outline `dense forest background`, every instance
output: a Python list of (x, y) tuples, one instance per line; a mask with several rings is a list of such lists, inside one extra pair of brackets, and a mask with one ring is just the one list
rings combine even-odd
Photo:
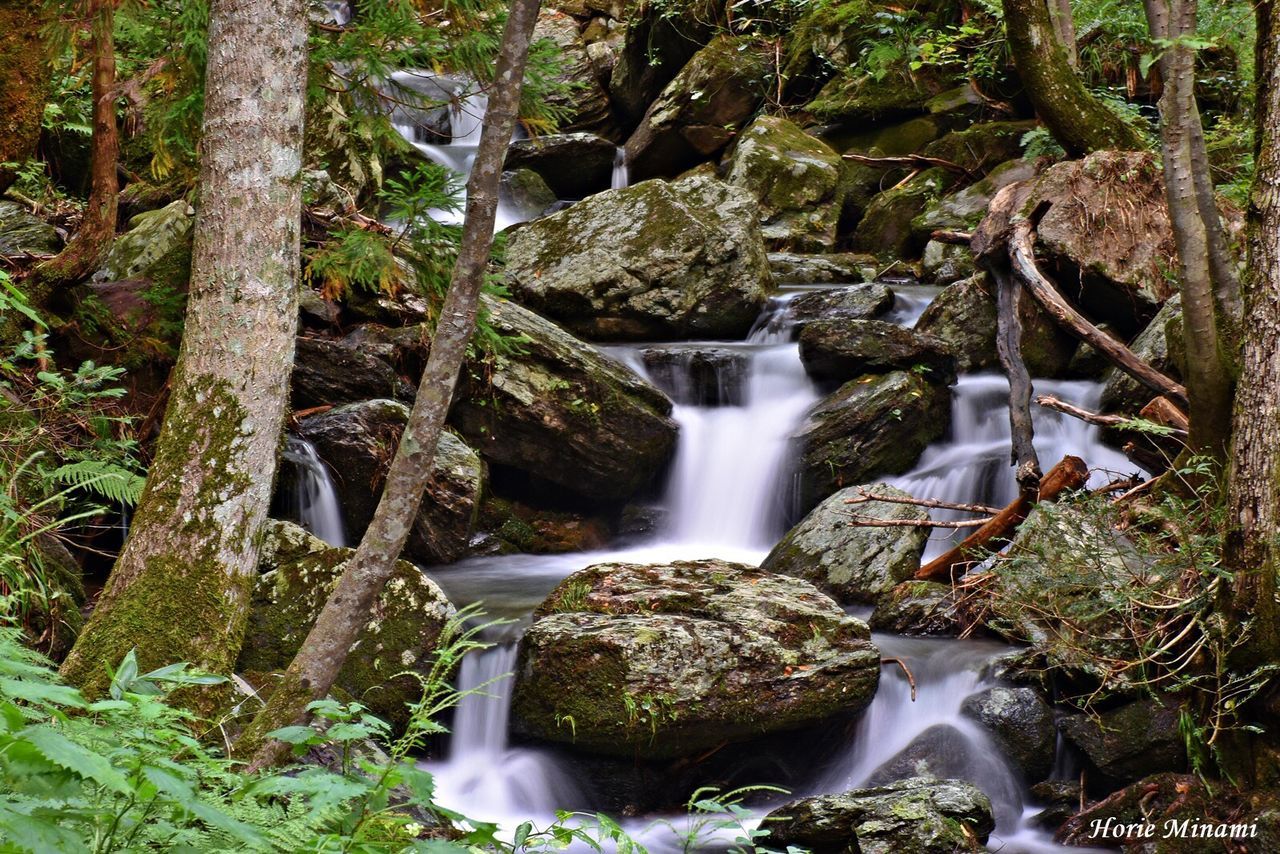
[[(1276, 600), (1280, 486), (1280, 12), (1271, 1), (1119, 0), (510, 0), (53, 0), (0, 4), (0, 851), (433, 850), (1051, 851), (1070, 844), (1172, 852), (1280, 850), (1280, 617)], [(1182, 837), (1150, 842), (1140, 825), (1187, 821)]]

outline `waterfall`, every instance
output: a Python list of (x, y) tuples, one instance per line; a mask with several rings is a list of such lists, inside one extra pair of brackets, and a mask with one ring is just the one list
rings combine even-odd
[(295, 477), (291, 488), (286, 495), (290, 515), (315, 536), (335, 547), (347, 545), (338, 496), (328, 467), (319, 457), (314, 446), (305, 439), (292, 435), (287, 437), (283, 460), (293, 465)]
[(630, 184), (629, 167), (626, 158), (626, 153), (624, 148), (620, 147), (616, 149), (612, 172), (610, 189), (620, 189), (628, 187)]

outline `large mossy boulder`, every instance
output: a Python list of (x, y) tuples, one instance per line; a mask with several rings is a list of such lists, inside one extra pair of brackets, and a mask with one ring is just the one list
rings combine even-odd
[(949, 387), (931, 382), (916, 373), (897, 371), (882, 375), (868, 375), (849, 381), (815, 405), (793, 436), (799, 455), (799, 505), (805, 512), (845, 486), (869, 482), (881, 475), (906, 473), (917, 461), (926, 446), (944, 435), (951, 419)]
[(876, 281), (804, 294), (793, 299), (789, 304), (787, 314), (801, 333), (809, 323), (822, 322), (857, 321), (876, 318), (888, 313), (894, 306), (896, 299), (894, 294), (887, 285)]
[(511, 302), (485, 298), (490, 324), (500, 333), (520, 342), (519, 352), (494, 356), (489, 362), (467, 364), (450, 415), (451, 424), (490, 462), (511, 467), (576, 495), (598, 500), (622, 501), (643, 489), (661, 472), (674, 451), (677, 427), (670, 417), (672, 401), (632, 371), (538, 315)]
[[(404, 671), (429, 674), (441, 631), (455, 610), (440, 589), (412, 564), (399, 560), (334, 685), (398, 728), (407, 723), (410, 705), (421, 698), (421, 682)], [(254, 585), (248, 627), (235, 669), (267, 692), (273, 686), (271, 672), (286, 669), (306, 637), (355, 549), (331, 547), (294, 524), (272, 520), (268, 521), (260, 555), (260, 573)]]
[(810, 582), (843, 604), (875, 602), (913, 574), (920, 567), (920, 557), (928, 536), (929, 528), (900, 526), (880, 527), (857, 525), (858, 519), (927, 522), (930, 516), (922, 507), (907, 504), (864, 500), (867, 494), (909, 499), (905, 492), (884, 484), (874, 484), (866, 487), (852, 487), (839, 491), (821, 503), (783, 537), (761, 564), (762, 571), (797, 577)]
[(1039, 125), (1033, 120), (980, 122), (958, 130), (954, 130), (927, 144), (920, 151), (923, 155), (941, 159), (960, 166), (973, 175), (984, 175), (999, 164), (1020, 158), (1023, 152), (1022, 141), (1024, 135)]
[(663, 90), (698, 51), (708, 43), (714, 34), (721, 7), (715, 0), (692, 0), (675, 5), (638, 4), (628, 16), (620, 50), (612, 66), (607, 88), (616, 113), (627, 128), (634, 128)]
[(529, 169), (541, 176), (548, 186), (560, 199), (576, 199), (609, 188), (617, 151), (617, 145), (593, 133), (575, 133), (553, 134), (512, 142), (507, 151), (504, 169), (509, 170)]
[(925, 581), (907, 580), (881, 596), (868, 620), (869, 626), (876, 631), (911, 636), (959, 636), (965, 627), (958, 612), (956, 592), (950, 584)]
[[(301, 420), (297, 433), (312, 443), (332, 472), (339, 494), (345, 531), (357, 542), (369, 525), (380, 498), (385, 477), (410, 414), (407, 406), (397, 401), (383, 399), (349, 404)], [(407, 545), (407, 554), (425, 564), (447, 563), (466, 555), (475, 524), (486, 477), (485, 467), (478, 454), (453, 432), (441, 432), (433, 469)]]
[(1045, 779), (1051, 773), (1056, 751), (1057, 729), (1052, 708), (1044, 701), (1036, 690), (1029, 687), (997, 685), (966, 698), (961, 707), (962, 715), (976, 722), (989, 732), (996, 743), (1019, 771), (1025, 783), (1034, 783)]
[(597, 76), (585, 44), (580, 36), (578, 22), (571, 16), (550, 8), (542, 8), (534, 32), (535, 41), (544, 40), (555, 44), (558, 63), (553, 79), (563, 87), (542, 97), (546, 105), (559, 110), (563, 114), (558, 126), (563, 132), (588, 131), (613, 139), (621, 138), (614, 120), (609, 97)]
[(697, 176), (670, 183), (656, 180), (598, 194), (555, 214), (530, 224), (513, 235), (507, 251), (507, 280), (515, 299), (585, 337), (600, 340), (655, 340), (679, 338), (742, 338), (762, 309), (772, 279), (758, 224), (756, 202), (748, 192), (710, 177)]
[(828, 146), (785, 118), (762, 115), (743, 131), (728, 164), (727, 182), (752, 192), (759, 202), (762, 234), (769, 248), (775, 250), (824, 251), (834, 247), (841, 206), (841, 157)]
[(856, 320), (840, 317), (813, 321), (804, 326), (799, 337), (800, 357), (807, 374), (815, 380), (842, 382), (870, 373), (882, 373), (898, 370), (919, 372), (932, 381), (947, 384), (954, 379), (956, 361), (949, 346), (939, 338), (892, 323), (875, 320)]
[(110, 282), (141, 277), (175, 294), (185, 293), (190, 279), (192, 239), (196, 211), (184, 200), (178, 200), (165, 207), (136, 215), (129, 221), (127, 231), (115, 238), (102, 266), (92, 277), (94, 282)]
[(650, 106), (626, 145), (626, 157), (634, 180), (673, 176), (712, 158), (728, 145), (739, 128), (752, 116), (765, 93), (771, 73), (768, 59), (752, 40), (721, 34), (697, 52)]
[(708, 560), (664, 565), (600, 564), (567, 577), (539, 608), (521, 646), (512, 709), (513, 729), (520, 736), (567, 744), (587, 752), (614, 756), (661, 759), (693, 755), (723, 745), (769, 734), (807, 728), (857, 713), (871, 701), (879, 678), (879, 656), (864, 623), (846, 615), (836, 603), (805, 582), (722, 561)]
[(1005, 186), (1034, 178), (1041, 165), (1040, 161), (1019, 158), (1002, 163), (995, 167), (982, 179), (959, 190), (940, 197), (929, 205), (925, 211), (913, 221), (912, 226), (918, 236), (922, 237), (938, 230), (954, 230), (969, 231), (976, 227), (986, 214), (991, 200)]
[(895, 260), (918, 257), (926, 242), (913, 231), (912, 222), (935, 200), (945, 193), (954, 183), (954, 176), (941, 168), (932, 168), (907, 181), (878, 194), (871, 200), (853, 233), (852, 244), (855, 250), (874, 254), (887, 260)]
[(52, 226), (30, 213), (16, 202), (0, 200), (0, 256), (11, 256), (25, 254), (54, 254), (61, 248), (62, 240), (58, 233)]
[[(917, 154), (925, 145), (939, 137), (947, 129), (947, 123), (934, 116), (917, 116), (906, 121), (888, 126), (875, 126), (868, 130), (865, 125), (842, 126), (823, 135), (833, 148), (843, 153), (876, 157)], [(907, 170), (879, 168), (850, 159), (843, 159), (841, 183), (843, 192), (842, 230), (856, 225), (873, 197), (887, 187), (895, 186), (909, 174)]]
[(291, 378), (291, 401), (293, 408), (298, 409), (329, 405), (338, 405), (377, 398), (398, 398), (412, 401), (414, 389), (403, 381), (391, 365), (377, 354), (368, 351), (358, 341), (308, 336), (299, 336), (296, 342), (293, 371)]
[[(945, 342), (955, 356), (958, 372), (965, 373), (1000, 368), (996, 345), (997, 319), (995, 286), (984, 272), (947, 286), (927, 307), (916, 324), (915, 329)], [(1023, 298), (1018, 305), (1022, 331), (1021, 346), (1023, 358), (1031, 374), (1038, 377), (1060, 377), (1067, 373), (1079, 342), (1059, 327), (1051, 317), (1032, 300)]]
[(1181, 708), (1175, 701), (1138, 700), (1093, 716), (1082, 714), (1065, 717), (1059, 724), (1063, 736), (1085, 756), (1092, 772), (1092, 784), (1107, 790), (1133, 782), (1149, 774), (1187, 770), (1186, 742), (1180, 730)]
[(785, 284), (841, 284), (869, 282), (881, 267), (876, 258), (868, 254), (838, 253), (811, 254), (782, 252), (771, 252), (768, 256), (772, 273), (777, 282)]
[(780, 848), (791, 846), (817, 854), (954, 854), (973, 850), (986, 841), (995, 824), (990, 800), (976, 787), (961, 780), (943, 780), (915, 777), (882, 786), (802, 799), (778, 807), (765, 818), (762, 826), (770, 831), (769, 845)]

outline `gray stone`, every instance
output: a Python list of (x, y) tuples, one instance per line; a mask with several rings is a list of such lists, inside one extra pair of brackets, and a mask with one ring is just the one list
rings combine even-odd
[(156, 284), (169, 286), (175, 291), (185, 291), (190, 277), (192, 234), (195, 217), (195, 210), (182, 199), (163, 208), (138, 214), (129, 221), (127, 232), (116, 237), (102, 266), (92, 277), (93, 282), (109, 282), (135, 278), (145, 278)]
[(955, 359), (949, 346), (939, 338), (884, 321), (841, 319), (822, 319), (806, 324), (800, 334), (800, 357), (809, 376), (817, 380), (844, 382), (869, 373), (881, 373), (898, 370), (913, 371), (934, 382), (949, 384), (955, 376)]
[(38, 254), (55, 254), (61, 248), (62, 240), (54, 228), (30, 213), (18, 203), (0, 200), (0, 256), (20, 255), (25, 253)]
[[(1138, 358), (1160, 371), (1176, 379), (1180, 378), (1179, 357), (1182, 351), (1182, 315), (1180, 295), (1173, 295), (1160, 309), (1143, 331), (1128, 346)], [(1110, 366), (1103, 373), (1104, 384), (1101, 401), (1104, 411), (1136, 416), (1145, 405), (1158, 394), (1120, 369)]]
[(1051, 773), (1056, 748), (1057, 730), (1052, 709), (1033, 688), (1026, 687), (994, 686), (966, 699), (960, 708), (963, 715), (976, 721), (989, 731), (997, 744), (1020, 771), (1025, 782), (1032, 783), (1045, 779)]
[(345, 340), (314, 337), (298, 337), (296, 344), (294, 365), (291, 382), (291, 401), (294, 409), (349, 403), (378, 398), (413, 399), (414, 390), (398, 376), (390, 364)]
[(841, 253), (819, 254), (805, 254), (785, 252), (770, 252), (768, 258), (773, 276), (778, 282), (786, 284), (840, 284), (866, 282), (873, 278), (880, 267), (873, 256), (865, 254)]
[(955, 609), (956, 599), (952, 586), (935, 582), (907, 580), (880, 597), (868, 621), (871, 628), (875, 631), (911, 636), (959, 636), (964, 628)]
[(788, 306), (788, 315), (800, 330), (810, 323), (818, 321), (840, 321), (873, 319), (889, 312), (895, 304), (895, 296), (888, 286), (877, 281), (810, 293), (796, 297)]
[(617, 149), (613, 142), (592, 133), (575, 133), (553, 134), (512, 142), (508, 149), (504, 170), (528, 169), (540, 175), (558, 198), (577, 199), (609, 188)]
[(1158, 772), (1186, 770), (1186, 745), (1179, 728), (1180, 709), (1171, 699), (1166, 706), (1154, 700), (1139, 700), (1102, 713), (1095, 717), (1087, 715), (1074, 715), (1064, 718), (1059, 725), (1065, 738), (1082, 751), (1098, 774), (1112, 787), (1129, 783)]

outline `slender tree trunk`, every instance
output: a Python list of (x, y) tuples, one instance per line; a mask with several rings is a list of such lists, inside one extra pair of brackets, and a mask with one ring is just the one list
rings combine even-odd
[(515, 126), (529, 48), (540, 5), (539, 0), (512, 0), (475, 162), (467, 186), (467, 205), (461, 247), (412, 410), (389, 471), (378, 507), (364, 537), (305, 640), (267, 704), (236, 745), (237, 754), (253, 757), (251, 768), (261, 768), (281, 762), (289, 751), (280, 743), (264, 738), (269, 731), (304, 718), (306, 703), (327, 695), (405, 545), (431, 472), (438, 443), (468, 343), (473, 336), (480, 295), (489, 259), (497, 207), (499, 182), (506, 150)]
[(117, 171), (119, 156), (119, 139), (115, 104), (116, 64), (113, 34), (116, 0), (92, 0), (90, 6), (91, 26), (93, 125), (91, 146), (90, 195), (81, 224), (73, 239), (58, 256), (42, 265), (38, 271), (39, 280), (48, 285), (76, 281), (94, 271), (103, 259), (114, 237), (117, 224), (119, 185)]
[[(1213, 241), (1219, 253), (1226, 251), (1220, 218), (1213, 202), (1206, 161), (1201, 164), (1206, 173), (1197, 181), (1196, 140), (1202, 140), (1202, 127), (1195, 98), (1194, 51), (1176, 40), (1195, 35), (1197, 0), (1145, 0), (1151, 34), (1154, 38), (1175, 40), (1161, 55), (1160, 66), (1164, 87), (1160, 102), (1163, 165), (1169, 212), (1179, 259), (1179, 285), (1182, 296), (1187, 369), (1186, 376), (1190, 421), (1189, 443), (1192, 449), (1223, 461), (1230, 438), (1233, 385), (1228, 355), (1231, 346), (1219, 336), (1223, 323), (1217, 297)], [(1210, 212), (1206, 218), (1202, 205), (1202, 185), (1208, 185)], [(1221, 268), (1225, 259), (1217, 258)]]
[(0, 195), (9, 188), (16, 176), (15, 171), (2, 165), (6, 163), (19, 164), (35, 155), (50, 82), (49, 50), (40, 30), (48, 22), (43, 5), (26, 0), (0, 0)]
[(1236, 665), (1251, 667), (1280, 660), (1280, 616), (1276, 608), (1277, 533), (1280, 529), (1280, 382), (1280, 5), (1273, 0), (1263, 0), (1257, 7), (1256, 59), (1257, 79), (1255, 139), (1256, 170), (1247, 217), (1248, 285), (1244, 293), (1245, 312), (1240, 377), (1234, 406), (1233, 439), (1227, 488), (1229, 513), (1225, 563), (1235, 574), (1228, 610), (1235, 624), (1251, 626)]
[(1103, 149), (1133, 150), (1144, 148), (1142, 139), (1136, 131), (1089, 93), (1073, 69), (1066, 48), (1059, 42), (1046, 0), (1002, 0), (1008, 39), (1016, 68), (1030, 99), (1041, 119), (1070, 155), (1076, 156)]
[(214, 0), (211, 9), (199, 205), (194, 242), (191, 286), (181, 350), (157, 451), (127, 542), (90, 621), (63, 666), (63, 674), (95, 695), (105, 684), (107, 670), (135, 646), (144, 668), (183, 660), (216, 673), (229, 673), (242, 639), (262, 528), (268, 509), (288, 391), (297, 321), (303, 120), (306, 72), (307, 5), (305, 0)]
[(1078, 70), (1079, 66), (1079, 57), (1078, 46), (1071, 4), (1071, 0), (1048, 0), (1050, 15), (1058, 41), (1062, 46), (1068, 62), (1073, 71)]

